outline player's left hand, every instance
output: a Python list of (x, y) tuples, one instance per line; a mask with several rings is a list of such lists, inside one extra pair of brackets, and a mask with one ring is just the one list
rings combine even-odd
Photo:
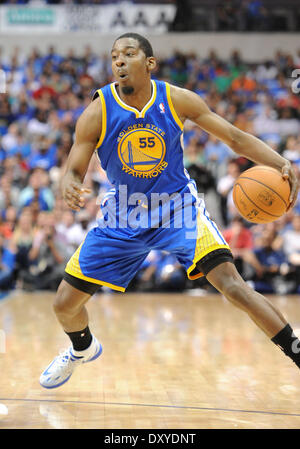
[(287, 212), (288, 211), (293, 208), (294, 205), (297, 199), (299, 188), (298, 180), (294, 170), (290, 162), (286, 161), (285, 165), (282, 168), (282, 174), (283, 178), (288, 180), (289, 181), (291, 190), (289, 199), (290, 203), (287, 208)]

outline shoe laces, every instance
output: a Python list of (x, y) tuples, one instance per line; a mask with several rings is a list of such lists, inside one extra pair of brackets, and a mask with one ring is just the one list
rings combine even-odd
[(66, 349), (68, 350), (61, 350), (59, 353), (59, 355), (56, 362), (58, 367), (62, 369), (66, 367), (68, 365), (72, 366), (75, 362), (76, 365), (76, 362), (81, 362), (81, 360), (80, 359), (76, 360), (77, 359), (73, 360), (71, 357), (70, 349)]

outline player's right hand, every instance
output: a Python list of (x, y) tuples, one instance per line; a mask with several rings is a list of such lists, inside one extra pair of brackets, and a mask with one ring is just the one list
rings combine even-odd
[(289, 200), (290, 202), (287, 208), (287, 211), (291, 210), (294, 206), (297, 200), (298, 193), (299, 189), (299, 185), (297, 177), (293, 168), (290, 162), (291, 161), (286, 161), (286, 163), (282, 168), (282, 175), (284, 179), (288, 179), (288, 180), (290, 184), (291, 191)]
[(70, 208), (74, 210), (79, 211), (81, 207), (83, 207), (85, 203), (84, 200), (84, 193), (88, 194), (92, 193), (91, 189), (85, 187), (81, 184), (74, 181), (72, 181), (65, 187), (63, 193), (63, 197), (65, 201)]

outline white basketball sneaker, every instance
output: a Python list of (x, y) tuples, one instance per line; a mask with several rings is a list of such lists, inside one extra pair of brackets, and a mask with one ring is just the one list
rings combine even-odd
[(45, 388), (56, 388), (68, 381), (76, 367), (81, 364), (91, 362), (100, 356), (102, 352), (102, 346), (94, 336), (90, 345), (85, 351), (74, 351), (72, 346), (58, 355), (43, 372), (40, 377), (40, 384)]

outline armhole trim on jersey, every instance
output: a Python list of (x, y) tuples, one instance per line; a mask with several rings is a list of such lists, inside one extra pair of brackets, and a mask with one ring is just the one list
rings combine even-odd
[(105, 99), (102, 91), (100, 89), (97, 91), (101, 101), (102, 111), (102, 128), (100, 137), (96, 147), (97, 150), (102, 144), (106, 134), (107, 122), (107, 115)]
[(168, 103), (170, 110), (175, 121), (181, 130), (183, 130), (184, 126), (180, 119), (179, 118), (174, 107), (171, 97), (170, 86), (170, 84), (166, 82), (165, 84), (166, 86), (166, 91)]
[(100, 89), (99, 89), (95, 91), (92, 97), (92, 101), (93, 101), (97, 98), (99, 97), (99, 93)]

